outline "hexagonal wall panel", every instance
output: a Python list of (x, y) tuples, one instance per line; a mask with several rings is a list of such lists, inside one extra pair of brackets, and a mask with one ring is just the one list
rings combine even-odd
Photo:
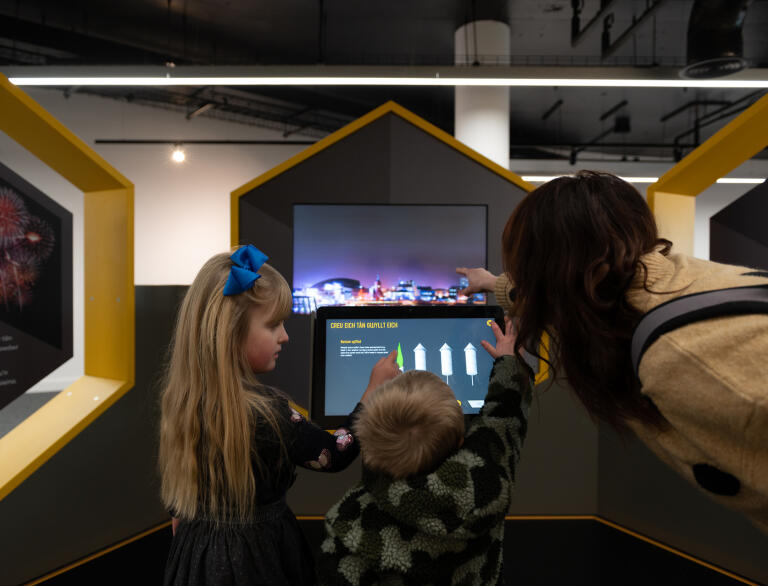
[(765, 222), (768, 217), (768, 181), (757, 186), (710, 218), (710, 259), (717, 262), (753, 267), (768, 271), (768, 232), (765, 227)]

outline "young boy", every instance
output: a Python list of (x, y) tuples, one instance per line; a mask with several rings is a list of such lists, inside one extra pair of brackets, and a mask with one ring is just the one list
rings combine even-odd
[(501, 574), (504, 519), (510, 505), (518, 459), (527, 428), (527, 418), (532, 392), (528, 369), (514, 355), (515, 334), (508, 320), (505, 335), (494, 323), (495, 347), (483, 341), (483, 345), (495, 360), (484, 407), (464, 435), (463, 414), (451, 390), (438, 376), (422, 371), (410, 371), (381, 386), (367, 402), (355, 425), (363, 459), (363, 479), (329, 510), (325, 523), (326, 533), (319, 559), (319, 583), (327, 585), (412, 584), (416, 585), (439, 584), (485, 585), (503, 583)]

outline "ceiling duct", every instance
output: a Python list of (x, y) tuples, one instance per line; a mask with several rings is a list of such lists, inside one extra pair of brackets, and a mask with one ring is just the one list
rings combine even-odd
[(683, 78), (700, 79), (716, 78), (737, 72), (747, 67), (742, 55), (742, 28), (747, 9), (752, 0), (695, 0), (690, 16), (687, 37), (687, 66), (680, 72)]

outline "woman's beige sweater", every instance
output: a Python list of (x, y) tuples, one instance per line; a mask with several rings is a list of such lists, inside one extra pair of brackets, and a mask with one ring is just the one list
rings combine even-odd
[[(650, 428), (636, 421), (627, 422), (641, 440), (665, 462), (720, 503), (744, 513), (768, 532), (768, 313), (710, 319), (693, 323), (663, 335), (648, 348), (640, 362), (639, 373), (643, 394), (652, 400), (669, 424), (665, 432)], [(648, 267), (647, 290), (643, 286), (643, 272), (640, 268), (625, 296), (630, 304), (645, 313), (662, 303), (683, 295), (717, 289), (768, 284), (768, 272), (705, 261), (677, 254), (667, 256), (654, 252), (643, 256), (641, 260)], [(500, 276), (494, 289), (498, 302), (506, 308), (511, 307), (509, 293), (511, 287), (506, 277)]]

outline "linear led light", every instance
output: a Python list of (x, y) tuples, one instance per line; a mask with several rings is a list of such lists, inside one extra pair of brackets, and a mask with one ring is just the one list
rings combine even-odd
[[(721, 178), (716, 181), (719, 184), (761, 184), (767, 180), (764, 178)], [(544, 183), (564, 175), (543, 176), (539, 175), (523, 175), (522, 180), (533, 183)], [(659, 177), (619, 177), (630, 183), (654, 183), (658, 181)]]
[(766, 181), (766, 178), (721, 178), (717, 180), (717, 183), (724, 184), (760, 184)]
[(205, 86), (212, 85), (235, 86), (436, 86), (469, 86), (536, 87), (540, 86), (579, 87), (687, 88), (768, 89), (768, 80), (731, 80), (725, 79), (703, 80), (681, 79), (621, 79), (599, 78), (588, 79), (570, 78), (521, 78), (441, 77), (437, 74), (433, 77), (311, 77), (307, 76), (295, 77), (255, 77), (251, 76), (221, 77), (214, 76), (198, 77), (145, 76), (95, 77), (33, 77), (15, 76), (8, 79), (17, 86)]

